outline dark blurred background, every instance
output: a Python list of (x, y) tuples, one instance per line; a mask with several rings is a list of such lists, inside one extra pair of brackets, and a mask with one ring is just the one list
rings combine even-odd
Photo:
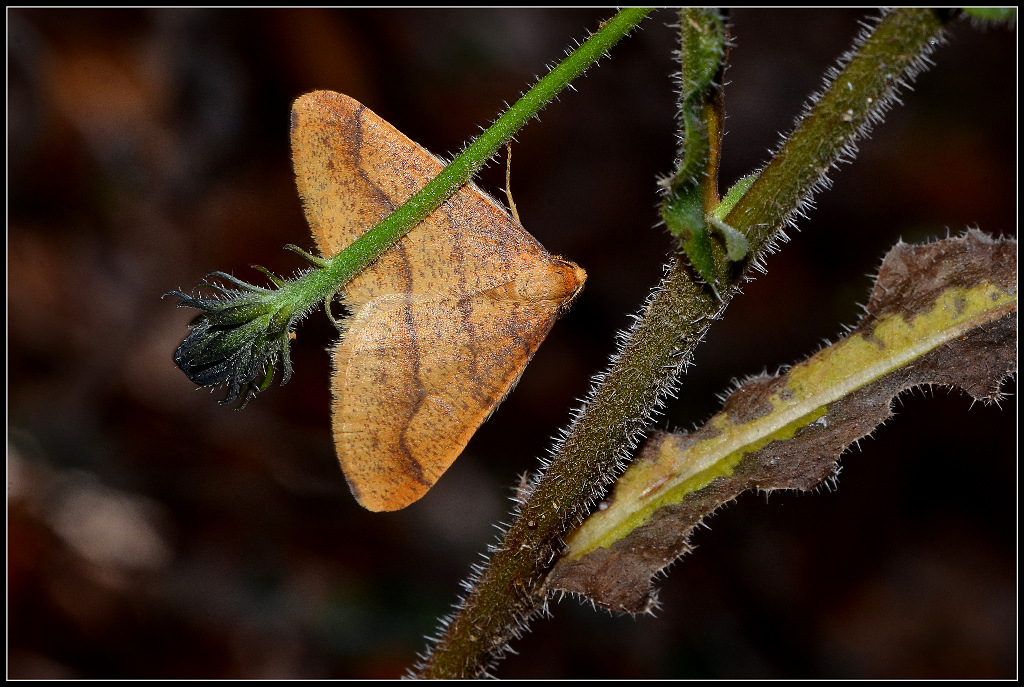
[[(511, 185), (524, 224), (548, 249), (580, 263), (590, 275), (585, 293), (552, 333), (518, 386), (434, 490), (404, 512), (373, 515), (352, 500), (334, 456), (330, 430), (327, 349), (336, 334), (321, 312), (309, 316), (292, 347), (295, 377), (236, 412), (189, 382), (170, 360), (192, 314), (160, 295), (172, 288), (189, 289), (214, 269), (259, 281), (253, 263), (287, 276), (304, 265), (282, 245), (312, 246), (292, 177), (288, 136), (289, 103), (302, 92), (324, 88), (349, 93), (436, 154), (452, 154), (611, 10), (469, 10), (465, 11), (8, 10), (8, 671), (16, 678), (395, 678), (411, 665), (460, 591), (459, 584), (506, 516), (518, 474), (533, 468), (613, 348), (613, 338), (658, 279), (670, 240), (656, 224), (657, 179), (670, 171), (675, 153), (672, 12), (659, 11), (517, 137)], [(662, 580), (658, 617), (617, 618), (566, 598), (522, 640), (497, 672), (498, 677), (1007, 678), (1016, 672), (1016, 398), (997, 409), (937, 388), (900, 398), (896, 418), (845, 457), (837, 491), (807, 494), (744, 495), (695, 536), (696, 549)], [(957, 23), (926, 72), (828, 191), (712, 332), (660, 427), (690, 427), (714, 413), (730, 380), (797, 361), (855, 322), (881, 257), (896, 240), (919, 241), (976, 226), (995, 234), (1016, 234), (1016, 33)], [(850, 44), (864, 11), (734, 11), (722, 187), (763, 163), (826, 69)], [(480, 183), (497, 195), (504, 184), (504, 164), (491, 164)]]

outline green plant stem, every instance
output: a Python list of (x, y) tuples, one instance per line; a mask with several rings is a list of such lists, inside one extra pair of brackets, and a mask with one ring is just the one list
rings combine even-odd
[(803, 118), (788, 139), (725, 218), (726, 223), (746, 233), (751, 245), (759, 251), (824, 178), (828, 170), (849, 151), (848, 146), (885, 112), (892, 103), (895, 89), (927, 66), (922, 58), (938, 44), (943, 23), (932, 9), (896, 9), (885, 15), (874, 30)]
[(721, 71), (726, 48), (726, 27), (721, 15), (716, 9), (698, 8), (684, 8), (680, 13), (680, 105), (679, 118), (683, 136), (683, 148), (675, 174), (664, 184), (671, 195), (685, 187), (704, 184), (706, 179), (714, 177), (712, 163), (712, 145), (718, 143), (721, 132), (714, 122), (709, 122), (709, 114), (704, 111), (719, 90), (714, 81)]
[[(420, 668), (422, 677), (466, 678), (482, 675), (505, 651), (509, 640), (523, 631), (530, 618), (545, 606), (544, 579), (561, 550), (561, 538), (587, 514), (588, 506), (598, 499), (660, 404), (670, 393), (712, 320), (720, 316), (744, 275), (719, 274), (719, 284), (727, 287), (720, 302), (699, 285), (676, 256), (606, 374), (598, 381), (526, 502), (475, 581), (470, 594)], [(778, 229), (801, 207), (858, 134), (864, 134), (890, 100), (895, 87), (922, 68), (922, 59), (937, 44), (942, 23), (930, 10), (898, 10), (884, 16), (851, 57), (848, 64), (818, 100), (791, 137), (725, 219), (729, 224), (747, 235), (754, 255), (763, 253)]]
[(587, 40), (542, 78), (421, 190), (387, 217), (330, 260), (326, 266), (309, 272), (279, 291), (281, 302), (287, 313), (307, 312), (319, 302), (337, 292), (347, 281), (377, 258), (460, 188), (532, 118), (567, 86), (603, 56), (650, 12), (649, 8), (631, 8), (622, 10), (606, 22)]
[(717, 9), (685, 8), (680, 11), (680, 127), (683, 133), (683, 149), (674, 174), (663, 183), (666, 195), (661, 204), (661, 217), (668, 231), (679, 240), (681, 248), (698, 274), (715, 290), (712, 243), (705, 217), (717, 203), (717, 176), (721, 135), (722, 106), (721, 89), (713, 80), (721, 73), (726, 49), (726, 26)]

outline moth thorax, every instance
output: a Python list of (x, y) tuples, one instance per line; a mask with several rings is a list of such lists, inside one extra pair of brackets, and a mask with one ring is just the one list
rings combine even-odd
[(573, 296), (581, 287), (586, 273), (573, 263), (556, 258), (553, 262), (532, 267), (521, 272), (509, 286), (511, 291), (509, 295), (517, 300), (530, 301), (562, 301)]

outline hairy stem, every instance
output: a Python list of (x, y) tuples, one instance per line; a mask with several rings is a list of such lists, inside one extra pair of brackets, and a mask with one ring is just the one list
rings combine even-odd
[(684, 8), (680, 13), (680, 125), (683, 135), (683, 149), (674, 175), (662, 183), (666, 193), (661, 205), (661, 216), (669, 232), (679, 240), (680, 247), (699, 276), (715, 289), (715, 270), (711, 239), (705, 217), (718, 204), (717, 176), (721, 138), (722, 106), (721, 88), (714, 80), (722, 71), (726, 50), (726, 25), (720, 13), (714, 9)]
[[(472, 590), (419, 670), (422, 677), (471, 677), (481, 675), (501, 657), (509, 640), (524, 630), (530, 618), (545, 606), (545, 576), (562, 550), (562, 537), (584, 517), (590, 504), (599, 498), (659, 406), (670, 393), (711, 321), (720, 315), (744, 275), (730, 273), (728, 260), (717, 261), (723, 300), (718, 300), (693, 279), (690, 270), (675, 256), (607, 372), (599, 378), (535, 487), (483, 570), (476, 576)], [(826, 171), (850, 151), (853, 140), (866, 132), (890, 103), (896, 87), (914, 76), (938, 41), (942, 22), (932, 11), (912, 9), (887, 13), (869, 34), (863, 35), (824, 94), (813, 103), (801, 124), (726, 218), (727, 223), (747, 235), (754, 256), (763, 253), (779, 230), (822, 183)]]
[(895, 91), (928, 66), (927, 56), (941, 41), (942, 20), (936, 12), (926, 9), (903, 9), (887, 13), (853, 53), (847, 55), (841, 70), (831, 75), (831, 86), (811, 103), (800, 123), (724, 220), (729, 224), (745, 230), (752, 245), (763, 245), (825, 179), (828, 171), (843, 159), (851, 159), (855, 153), (854, 143), (872, 124), (879, 123), (894, 101)]

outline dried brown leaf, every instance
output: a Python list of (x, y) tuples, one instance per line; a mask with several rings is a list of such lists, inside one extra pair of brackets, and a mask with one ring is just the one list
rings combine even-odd
[(717, 416), (693, 433), (657, 433), (649, 438), (633, 465), (621, 476), (611, 497), (567, 539), (567, 549), (547, 580), (548, 589), (579, 594), (608, 609), (632, 613), (649, 612), (657, 601), (651, 579), (690, 549), (689, 536), (702, 519), (746, 490), (812, 489), (836, 474), (840, 453), (892, 416), (892, 399), (910, 388), (932, 385), (961, 388), (979, 401), (998, 400), (1003, 379), (1016, 372), (1016, 240), (991, 238), (976, 230), (964, 235), (924, 245), (897, 244), (885, 257), (860, 324), (844, 338), (778, 376), (760, 376), (749, 380), (732, 393)]

